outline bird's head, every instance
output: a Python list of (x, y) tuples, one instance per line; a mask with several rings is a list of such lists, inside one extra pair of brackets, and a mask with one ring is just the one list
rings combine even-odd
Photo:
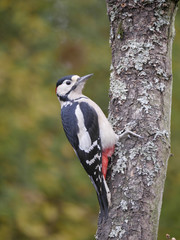
[(88, 75), (81, 77), (77, 75), (69, 75), (62, 78), (57, 81), (56, 86), (56, 95), (58, 96), (59, 100), (64, 101), (68, 99), (74, 100), (72, 99), (74, 99), (78, 96), (82, 94), (82, 90), (87, 79), (93, 75), (94, 74), (88, 74)]

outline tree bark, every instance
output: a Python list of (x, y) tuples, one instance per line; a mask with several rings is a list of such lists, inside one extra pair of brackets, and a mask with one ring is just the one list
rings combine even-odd
[(127, 239), (132, 240), (153, 240), (157, 239), (157, 235), (165, 180), (168, 160), (170, 153), (170, 128), (172, 85), (172, 60), (171, 56), (172, 52), (172, 43), (174, 35), (174, 19), (177, 2), (168, 0), (107, 0), (107, 10), (110, 22), (110, 42), (112, 50), (112, 59), (110, 81), (110, 93), (109, 118), (117, 134), (120, 134), (123, 129), (128, 128), (141, 135), (143, 139), (132, 136), (120, 139), (116, 147), (115, 153), (112, 159), (108, 173), (107, 180), (112, 196), (112, 206), (110, 207), (108, 220), (98, 225), (98, 229), (96, 235), (96, 239), (101, 240)]

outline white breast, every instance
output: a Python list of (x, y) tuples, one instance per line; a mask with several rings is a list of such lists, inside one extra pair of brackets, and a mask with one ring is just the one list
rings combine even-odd
[(115, 145), (118, 139), (118, 136), (117, 136), (112, 128), (112, 127), (108, 120), (98, 105), (90, 99), (88, 98), (84, 98), (82, 101), (86, 102), (95, 109), (98, 115), (99, 126), (100, 130), (100, 135), (101, 139), (102, 149), (105, 149), (111, 147)]

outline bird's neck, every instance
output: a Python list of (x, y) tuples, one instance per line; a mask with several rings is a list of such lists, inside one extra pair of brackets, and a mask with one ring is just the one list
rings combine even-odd
[(75, 91), (71, 92), (70, 92), (68, 96), (69, 100), (73, 101), (74, 100), (83, 96), (82, 92), (81, 91), (77, 92), (79, 91), (73, 92)]
[(68, 97), (67, 95), (59, 97), (60, 105), (61, 103), (61, 108), (66, 105), (72, 104), (73, 102), (77, 102), (82, 98), (87, 98), (86, 96), (81, 93), (76, 93), (78, 92), (73, 93), (73, 92), (69, 94), (68, 93)]

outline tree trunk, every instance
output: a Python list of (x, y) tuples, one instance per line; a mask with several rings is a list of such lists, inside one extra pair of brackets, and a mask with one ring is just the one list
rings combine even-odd
[(110, 42), (112, 50), (112, 60), (110, 82), (110, 108), (109, 119), (118, 135), (123, 129), (128, 128), (143, 137), (143, 139), (132, 136), (120, 139), (117, 145), (114, 156), (111, 161), (110, 168), (108, 172), (107, 180), (112, 196), (112, 206), (110, 207), (108, 220), (98, 226), (96, 237), (97, 240), (115, 239), (144, 240), (157, 239), (158, 227), (168, 160), (170, 153), (170, 124), (171, 108), (172, 86), (172, 71), (171, 62), (172, 44), (174, 33), (174, 21), (176, 5), (176, 1), (164, 0), (107, 0), (107, 9), (110, 22)]

